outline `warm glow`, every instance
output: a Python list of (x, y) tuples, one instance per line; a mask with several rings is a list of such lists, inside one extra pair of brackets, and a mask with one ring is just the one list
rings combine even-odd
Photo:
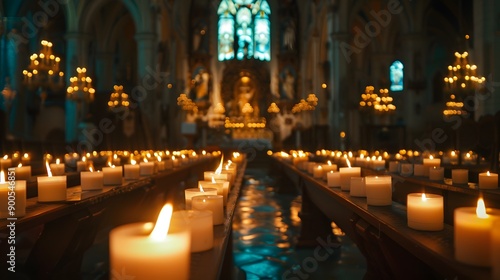
[(22, 167), (22, 163), (19, 163), (18, 166), (18, 168)]
[(91, 167), (89, 167), (89, 171), (92, 172), (93, 172), (93, 168)]
[(46, 166), (48, 177), (52, 177), (52, 174), (48, 161), (46, 161)]
[(486, 175), (489, 176), (490, 176), (490, 172), (488, 170)]
[(351, 168), (351, 166), (350, 162), (348, 158), (346, 158), (346, 162), (349, 168)]
[(29, 158), (29, 157), (28, 153), (24, 153), (23, 157), (27, 159)]
[(132, 165), (135, 165), (136, 163), (137, 162), (133, 159), (130, 160), (130, 161)]
[(426, 201), (427, 199), (427, 198), (425, 194), (426, 193), (422, 193), (422, 201)]
[(216, 183), (215, 178), (214, 180), (214, 176), (212, 176), (211, 179), (212, 179), (212, 183)]
[(330, 167), (332, 164), (330, 160), (329, 159), (327, 163)]
[(150, 238), (156, 241), (161, 241), (166, 239), (168, 232), (173, 209), (171, 204), (165, 204), (159, 214), (158, 217), (157, 221), (150, 235)]
[(160, 156), (157, 156), (158, 163), (159, 162), (163, 161), (162, 160)]
[(322, 166), (320, 165), (318, 165), (317, 168), (318, 170), (322, 170)]
[(221, 174), (222, 170), (223, 160), (223, 156), (222, 154), (220, 163), (219, 165), (215, 172), (215, 174)]
[(479, 219), (480, 218), (485, 219), (489, 217), (490, 216), (486, 213), (486, 209), (484, 201), (482, 198), (479, 198), (477, 204), (476, 213)]
[(429, 159), (431, 159), (432, 161), (433, 157), (432, 154), (431, 156), (430, 154)]
[(1, 171), (0, 172), (0, 184), (6, 183), (5, 182), (5, 174), (3, 170)]
[(8, 159), (8, 155), (4, 155), (3, 159), (5, 160)]
[(199, 188), (200, 192), (205, 192), (202, 186), (202, 184), (199, 184)]

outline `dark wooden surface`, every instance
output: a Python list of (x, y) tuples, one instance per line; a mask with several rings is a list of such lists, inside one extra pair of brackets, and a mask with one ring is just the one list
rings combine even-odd
[[(394, 201), (391, 206), (368, 206), (365, 198), (351, 197), (348, 192), (344, 192), (337, 188), (328, 188), (325, 181), (316, 179), (288, 163), (273, 157), (273, 159), (285, 174), (289, 175), (302, 192), (307, 193), (306, 197), (315, 205), (330, 219), (336, 223), (344, 232), (354, 240), (367, 259), (368, 269), (366, 278), (382, 279), (491, 279), (491, 273), (489, 269), (470, 266), (459, 263), (454, 258), (453, 235), (453, 226), (446, 223), (443, 231), (429, 232), (413, 230), (407, 226), (406, 211), (405, 205)], [(433, 187), (442, 188), (453, 193), (455, 187), (443, 184), (430, 183)], [(410, 179), (401, 182), (401, 189)], [(467, 194), (469, 190), (458, 190)], [(426, 186), (425, 182), (417, 181)], [(492, 194), (496, 198), (497, 194)]]

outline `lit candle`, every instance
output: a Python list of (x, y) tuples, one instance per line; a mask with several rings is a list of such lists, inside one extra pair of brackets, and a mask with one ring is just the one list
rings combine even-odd
[(79, 172), (87, 170), (87, 164), (86, 157), (84, 156), (82, 156), (82, 160), (81, 161), (77, 161), (76, 165), (77, 167), (77, 172)]
[(385, 160), (383, 160), (380, 156), (375, 160), (371, 161), (371, 165), (374, 170), (385, 170)]
[(140, 175), (140, 166), (136, 164), (136, 161), (132, 159), (130, 164), (125, 164), (124, 167), (124, 179), (127, 180), (134, 180), (139, 179)]
[(108, 167), (103, 167), (102, 172), (103, 170), (103, 184), (106, 185), (118, 185), (122, 184), (122, 175), (123, 169), (122, 171), (122, 166), (116, 166), (112, 165)]
[(348, 166), (349, 167), (343, 167), (339, 168), (340, 176), (340, 186), (342, 191), (349, 191), (350, 189), (350, 178), (353, 177), (360, 177), (361, 175), (361, 168), (359, 167), (351, 167), (350, 163), (348, 159), (346, 159)]
[(204, 179), (205, 181), (209, 181), (213, 178), (216, 180), (224, 180), (229, 181), (229, 178), (228, 173), (222, 173), (223, 158), (221, 156), (221, 160), (219, 165), (215, 172), (209, 171), (205, 171), (204, 174)]
[(122, 165), (121, 164), (121, 160), (116, 153), (115, 155), (114, 153), (113, 158), (113, 165), (118, 166)]
[(423, 159), (424, 175), (425, 176), (429, 176), (429, 172), (430, 168), (435, 167), (440, 167), (441, 159), (437, 158), (434, 158), (431, 154), (428, 159)]
[(416, 193), (411, 193), (407, 195), (407, 213), (408, 225), (409, 227), (417, 230), (432, 231), (438, 231), (443, 229), (444, 225), (443, 223), (444, 219), (443, 200), (443, 196), (434, 194)]
[(208, 210), (212, 212), (213, 216), (213, 225), (219, 225), (224, 223), (223, 199), (222, 195), (203, 195), (199, 196), (194, 196), (192, 199), (192, 210)]
[(101, 190), (103, 187), (104, 182), (103, 177), (103, 172), (93, 172), (93, 168), (90, 168), (90, 171), (83, 171), (80, 173), (81, 181), (81, 187), (82, 191), (93, 190)]
[(443, 181), (444, 177), (444, 168), (442, 167), (434, 167), (436, 166), (429, 168), (429, 180), (436, 181)]
[(479, 175), (478, 185), (479, 189), (494, 189), (498, 188), (498, 174), (494, 173), (490, 173), (488, 170), (487, 172), (481, 173)]
[(31, 177), (31, 166), (22, 166), (22, 163), (20, 163), (17, 168), (15, 168), (16, 181), (17, 180), (29, 180)]
[(409, 163), (402, 163), (401, 165), (401, 169), (400, 174), (403, 176), (411, 176), (413, 173), (413, 164)]
[(175, 168), (179, 167), (180, 164), (179, 159), (178, 159), (174, 156), (170, 157), (172, 158), (172, 167)]
[(154, 162), (150, 162), (145, 158), (144, 157), (144, 161), (139, 164), (140, 168), (140, 175), (142, 176), (153, 175), (154, 173)]
[(176, 224), (179, 220), (182, 223), (188, 223), (191, 233), (191, 252), (200, 252), (212, 249), (213, 247), (213, 215), (211, 211), (207, 210), (180, 210), (174, 212), (172, 218), (172, 223)]
[(30, 163), (30, 157), (28, 153), (24, 153), (21, 159), (22, 166), (23, 165), (29, 165)]
[(204, 189), (209, 188), (213, 188), (217, 189), (217, 194), (223, 196), (223, 205), (226, 205), (227, 203), (228, 194), (229, 190), (229, 182), (224, 180), (215, 180), (213, 176), (211, 181), (207, 181), (203, 180), (198, 182), (198, 187)]
[(0, 158), (0, 169), (4, 170), (12, 166), (12, 159), (9, 158), (8, 155), (4, 155), (4, 157), (2, 158)]
[(316, 165), (314, 169), (313, 170), (313, 177), (319, 179), (321, 179), (324, 175), (324, 171), (322, 167), (322, 165)]
[(155, 162), (156, 166), (156, 168), (158, 171), (162, 171), (165, 170), (165, 164), (163, 160), (162, 162), (162, 158), (159, 156), (157, 156), (157, 162)]
[(368, 205), (377, 206), (387, 206), (392, 204), (392, 177), (383, 175), (384, 176), (365, 176), (365, 183), (367, 202)]
[(331, 171), (327, 173), (327, 186), (330, 187), (340, 187), (340, 172), (336, 171)]
[(467, 185), (468, 183), (468, 169), (452, 169), (452, 180), (453, 184), (462, 184)]
[(189, 277), (191, 252), (191, 236), (189, 227), (178, 222), (174, 224), (170, 222), (172, 214), (172, 206), (168, 205), (163, 208), (153, 229), (153, 223), (139, 223), (123, 225), (111, 230), (109, 239), (110, 257), (110, 275), (125, 275), (133, 277), (135, 279), (188, 279)]
[(60, 163), (60, 159), (58, 157), (56, 160), (56, 163), (51, 163), (50, 166), (51, 171), (54, 176), (64, 175), (65, 171), (65, 165), (62, 163)]
[(0, 173), (0, 218), (4, 218), (21, 217), (25, 215), (26, 203), (26, 180), (17, 180), (15, 181), (10, 179), (17, 179), (17, 175), (11, 170), (7, 171), (7, 181), (3, 169)]
[(37, 176), (38, 202), (43, 202), (62, 201), (66, 200), (66, 175), (60, 176), (53, 176), (48, 162), (46, 162), (47, 173), (48, 175), (47, 177)]
[(338, 166), (336, 164), (332, 164), (330, 160), (327, 163), (322, 165), (322, 169), (324, 170), (325, 174), (331, 171), (336, 171), (338, 170)]
[(477, 207), (468, 207), (456, 208), (454, 212), (454, 235), (455, 257), (460, 262), (472, 265), (488, 267), (492, 265), (491, 260), (491, 233), (494, 220), (500, 218), (500, 209), (486, 208), (483, 199), (478, 199)]
[(350, 196), (357, 197), (366, 197), (366, 194), (365, 181), (363, 177), (351, 177), (350, 188)]
[(203, 188), (200, 184), (199, 188), (191, 188), (185, 189), (185, 209), (189, 210), (191, 207), (192, 198), (195, 196), (202, 195), (217, 195), (217, 189), (213, 188)]

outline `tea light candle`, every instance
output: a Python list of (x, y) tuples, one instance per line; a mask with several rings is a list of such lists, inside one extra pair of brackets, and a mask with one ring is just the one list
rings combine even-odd
[(87, 163), (86, 158), (87, 157), (83, 156), (81, 161), (77, 161), (76, 165), (77, 169), (77, 172), (86, 171), (87, 169)]
[(491, 241), (492, 243), (490, 247), (491, 249), (492, 271), (493, 280), (494, 279), (500, 279), (500, 250), (497, 249), (500, 248), (500, 219), (496, 219), (493, 223), (491, 235)]
[(191, 234), (188, 226), (181, 224), (181, 221), (176, 223), (171, 223), (172, 209), (170, 205), (163, 208), (155, 225), (152, 223), (138, 223), (123, 225), (111, 230), (109, 238), (110, 258), (110, 275), (123, 273), (132, 276), (136, 279), (189, 279), (191, 251)]
[[(425, 174), (425, 168), (423, 164), (414, 164), (414, 168), (413, 170), (414, 176), (425, 176), (426, 172)], [(428, 172), (427, 173), (428, 175)]]
[(144, 161), (146, 162), (141, 162), (139, 165), (140, 171), (140, 175), (142, 176), (153, 175), (154, 173), (154, 169), (155, 167), (154, 162), (150, 162)]
[(51, 163), (50, 166), (52, 173), (55, 176), (64, 175), (65, 171), (65, 165), (62, 163), (60, 163), (60, 159), (56, 159), (56, 163)]
[(213, 188), (205, 188), (202, 187), (198, 188), (191, 188), (185, 189), (185, 207), (186, 211), (191, 209), (191, 205), (192, 199), (194, 196), (205, 195), (217, 195), (217, 189)]
[(205, 181), (209, 181), (213, 178), (216, 180), (222, 180), (229, 181), (228, 173), (221, 173), (222, 169), (219, 173), (216, 171), (205, 171), (204, 174), (204, 179)]
[(192, 199), (192, 210), (208, 210), (212, 212), (213, 216), (213, 225), (219, 225), (224, 224), (223, 198), (223, 195), (203, 195), (199, 196), (194, 196)]
[(17, 168), (15, 168), (15, 172), (16, 180), (29, 180), (31, 177), (31, 166), (22, 166), (22, 164), (19, 164)]
[(400, 174), (403, 176), (411, 176), (413, 173), (413, 164), (409, 163), (402, 163), (401, 165), (401, 169)]
[(122, 166), (115, 166), (113, 165), (109, 167), (103, 167), (102, 172), (103, 170), (103, 184), (106, 185), (118, 185), (122, 184), (122, 175), (123, 169), (122, 171)]
[(400, 165), (399, 161), (390, 161), (389, 164), (389, 172), (395, 173), (399, 172), (399, 169)]
[(223, 205), (226, 205), (227, 201), (229, 183), (228, 181), (218, 180), (213, 179), (210, 181), (198, 181), (198, 186), (199, 190), (201, 188), (205, 189), (209, 188), (213, 188), (217, 190), (217, 194), (222, 196), (223, 198)]
[(365, 183), (367, 202), (368, 205), (377, 206), (387, 206), (392, 204), (392, 177), (383, 175), (384, 176), (365, 176)]
[(178, 222), (187, 223), (190, 229), (191, 233), (191, 252), (200, 252), (212, 249), (213, 247), (213, 215), (211, 211), (207, 210), (178, 210), (173, 213), (172, 217), (172, 221), (175, 225)]
[(436, 166), (429, 168), (429, 180), (436, 181), (443, 181), (444, 179), (444, 168), (442, 167), (434, 167)]
[(327, 173), (327, 186), (330, 187), (340, 187), (340, 172), (336, 171), (331, 171)]
[(429, 174), (429, 169), (433, 167), (440, 167), (441, 161), (442, 160), (438, 158), (434, 158), (432, 155), (428, 157), (430, 158), (424, 159), (423, 158), (424, 176), (428, 176)]
[(58, 176), (53, 176), (48, 162), (46, 162), (47, 173), (48, 175), (47, 177), (39, 176), (37, 178), (38, 200), (39, 202), (43, 202), (62, 201), (66, 200), (66, 175)]
[(81, 186), (82, 191), (95, 190), (101, 190), (103, 187), (104, 182), (103, 177), (103, 172), (93, 172), (92, 167), (90, 171), (84, 171), (80, 172)]
[(464, 185), (468, 184), (468, 170), (466, 169), (452, 169), (451, 174), (452, 172), (452, 183), (455, 184), (464, 184)]
[(488, 170), (488, 172), (480, 173), (479, 176), (478, 185), (479, 189), (494, 189), (498, 188), (498, 174), (494, 173), (490, 173)]
[[(2, 170), (0, 173), (0, 218), (4, 218), (21, 217), (25, 215), (26, 203), (26, 181), (22, 180), (6, 180), (4, 171)], [(17, 177), (12, 170), (7, 171), (8, 177)], [(13, 199), (9, 199), (9, 196), (15, 198)]]
[(332, 164), (331, 161), (328, 161), (327, 164), (325, 164), (321, 165), (324, 172), (327, 173), (331, 171), (336, 171), (338, 170), (338, 166), (336, 164)]
[(130, 164), (125, 164), (124, 167), (124, 179), (127, 180), (134, 180), (139, 179), (140, 175), (140, 166), (136, 164), (136, 161), (132, 159)]
[(372, 169), (377, 170), (384, 170), (385, 168), (385, 160), (381, 159), (377, 159), (372, 161), (371, 162)]
[(491, 252), (492, 243), (491, 242), (491, 236), (493, 221), (500, 218), (500, 209), (486, 208), (483, 199), (479, 198), (477, 207), (463, 207), (454, 209), (454, 237), (455, 257), (457, 261), (467, 264), (478, 266), (489, 267), (492, 265)]
[(8, 155), (6, 155), (2, 158), (0, 158), (0, 169), (6, 169), (10, 167), (12, 167), (12, 159), (8, 158)]
[(363, 177), (351, 177), (350, 188), (350, 196), (357, 197), (366, 197), (365, 181)]
[(28, 153), (24, 153), (21, 159), (21, 164), (24, 165), (29, 165), (30, 163), (30, 155)]
[(317, 179), (318, 179), (322, 178), (324, 174), (324, 169), (323, 171), (322, 165), (316, 165), (313, 170), (313, 177)]
[(121, 160), (116, 153), (115, 155), (114, 153), (113, 157), (112, 164), (116, 166), (120, 166), (121, 164)]
[(342, 191), (349, 191), (350, 189), (350, 185), (351, 177), (360, 177), (361, 175), (361, 168), (359, 167), (341, 167), (340, 169), (339, 167), (340, 177), (340, 186)]
[(417, 230), (432, 231), (438, 231), (443, 229), (444, 223), (443, 196), (434, 194), (416, 193), (411, 193), (407, 195), (407, 213), (408, 225), (409, 227)]

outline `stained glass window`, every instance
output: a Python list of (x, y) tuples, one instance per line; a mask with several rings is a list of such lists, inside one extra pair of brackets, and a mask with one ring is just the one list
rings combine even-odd
[(391, 91), (402, 91), (403, 89), (403, 82), (404, 74), (403, 69), (404, 67), (402, 63), (398, 59), (391, 64), (389, 73), (390, 75), (390, 79), (391, 83), (390, 88)]
[(270, 35), (270, 21), (269, 16), (271, 12), (270, 8), (266, 0), (222, 0), (219, 6), (218, 11), (219, 20), (218, 23), (218, 61), (230, 60), (235, 58), (239, 60), (253, 58), (261, 60), (270, 61), (270, 43), (271, 39)]

